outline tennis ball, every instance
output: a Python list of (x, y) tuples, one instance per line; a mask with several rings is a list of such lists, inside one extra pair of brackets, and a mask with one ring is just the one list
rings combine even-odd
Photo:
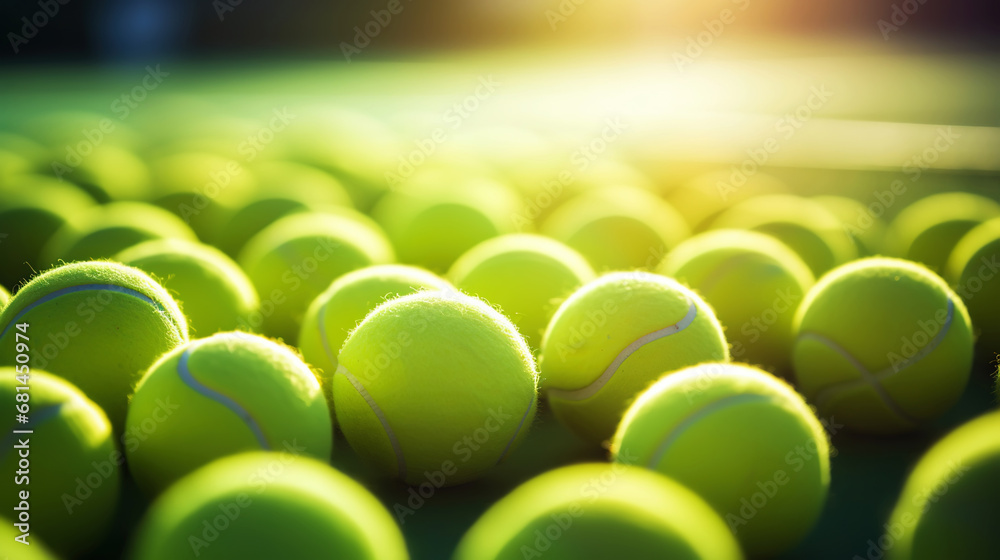
[(140, 270), (108, 262), (89, 262), (64, 265), (41, 274), (19, 289), (0, 314), (0, 365), (13, 365), (17, 363), (15, 345), (17, 332), (24, 334), (20, 325), (27, 325), (27, 334), (33, 341), (29, 354), (31, 367), (49, 371), (76, 385), (106, 412), (117, 433), (123, 429), (128, 397), (141, 374), (162, 354), (188, 340), (186, 319), (166, 290)]
[(349, 333), (378, 305), (389, 299), (423, 290), (449, 290), (454, 289), (448, 282), (425, 270), (405, 265), (376, 265), (349, 272), (336, 280), (309, 305), (298, 339), (299, 347), (306, 361), (321, 370), (320, 380), (323, 385), (329, 387), (333, 375), (337, 368), (337, 356)]
[(196, 241), (196, 236), (184, 222), (170, 213), (151, 205), (134, 202), (116, 202), (87, 210), (60, 228), (50, 240), (43, 251), (42, 259), (44, 264), (52, 265), (61, 260), (68, 262), (110, 258), (122, 250), (138, 243), (153, 239), (172, 238)]
[(330, 412), (318, 382), (308, 366), (289, 348), (256, 335), (233, 332), (218, 334), (183, 345), (162, 356), (142, 377), (131, 400), (126, 423), (127, 433), (144, 435), (142, 443), (126, 448), (130, 471), (144, 492), (155, 494), (190, 472), (220, 457), (250, 450), (288, 450), (325, 460), (330, 458), (333, 442)]
[(787, 376), (791, 373), (790, 357), (794, 339), (792, 328), (796, 310), (814, 281), (811, 271), (795, 252), (771, 236), (746, 230), (715, 230), (698, 235), (683, 242), (670, 252), (658, 272), (680, 281), (701, 295), (712, 306), (732, 345), (731, 353), (734, 359), (760, 365), (776, 373)]
[(586, 463), (559, 468), (540, 475), (522, 484), (487, 510), (461, 539), (454, 556), (454, 560), (497, 560), (542, 557), (560, 560), (584, 558), (673, 559), (698, 559), (741, 560), (743, 556), (736, 541), (722, 520), (702, 498), (675, 481), (640, 468), (621, 464)]
[[(3, 425), (6, 434), (5, 449), (0, 454), (0, 467), (10, 474), (0, 483), (4, 511), (30, 527), (29, 541), (33, 547), (36, 534), (61, 554), (79, 555), (100, 541), (109, 528), (119, 495), (121, 454), (115, 449), (111, 425), (103, 411), (74, 386), (60, 378), (37, 369), (28, 374), (26, 368), (0, 367), (0, 399), (9, 404)], [(29, 418), (27, 423), (15, 422), (15, 413)], [(6, 540), (3, 549), (8, 552), (17, 544)], [(34, 432), (17, 434), (16, 429)]]
[(474, 479), (504, 459), (522, 440), (536, 413), (537, 372), (530, 350), (511, 322), (483, 301), (455, 292), (429, 291), (395, 298), (375, 308), (349, 336), (341, 349), (333, 382), (333, 395), (337, 422), (352, 448), (373, 467), (413, 484), (452, 485)]
[(220, 234), (223, 227), (238, 208), (247, 202), (257, 183), (251, 172), (235, 160), (210, 153), (191, 151), (170, 154), (153, 159), (150, 165), (155, 179), (155, 193), (152, 203), (176, 215), (189, 225), (202, 241), (213, 244)]
[(459, 289), (499, 307), (525, 337), (530, 347), (536, 349), (540, 347), (542, 333), (561, 302), (578, 288), (594, 278), (593, 269), (579, 253), (559, 242), (542, 236), (526, 234), (511, 234), (485, 241), (466, 252), (453, 266), (448, 276)]
[(325, 106), (317, 109), (304, 109), (282, 132), (272, 145), (289, 159), (311, 165), (329, 173), (343, 182), (357, 208), (367, 212), (376, 200), (396, 181), (392, 176), (401, 173), (413, 173), (414, 167), (405, 161), (404, 152), (413, 146), (403, 147), (395, 132), (383, 121), (353, 110)]
[(712, 223), (712, 229), (746, 229), (772, 235), (795, 251), (810, 268), (816, 278), (835, 267), (857, 258), (857, 247), (837, 217), (815, 201), (791, 195), (768, 195), (754, 198), (734, 206), (717, 217)]
[(904, 260), (884, 258), (866, 258), (838, 268), (821, 279), (810, 291), (800, 307), (795, 320), (796, 341), (793, 351), (793, 362), (798, 388), (817, 407), (822, 417), (834, 417), (850, 429), (873, 434), (892, 434), (911, 430), (939, 416), (957, 402), (966, 385), (972, 364), (973, 340), (969, 315), (963, 303), (938, 276), (921, 266)]
[(0, 284), (0, 312), (6, 306), (9, 301), (10, 297), (10, 293)]
[(150, 171), (145, 162), (130, 150), (110, 143), (102, 143), (92, 147), (90, 153), (79, 160), (78, 166), (61, 165), (72, 161), (69, 157), (52, 164), (57, 179), (71, 181), (96, 200), (102, 203), (131, 200), (144, 200), (151, 194), (151, 180)]
[(427, 183), (415, 177), (408, 185), (387, 193), (373, 210), (373, 217), (382, 225), (394, 246), (400, 261), (426, 268), (437, 273), (444, 273), (462, 253), (484, 240), (512, 231), (511, 217), (517, 206), (517, 198), (505, 186), (486, 180), (474, 180), (458, 181), (453, 178), (440, 183)]
[(785, 183), (768, 174), (759, 171), (747, 177), (739, 168), (731, 171), (715, 171), (701, 174), (679, 184), (664, 194), (665, 199), (677, 209), (686, 219), (693, 231), (700, 232), (709, 229), (713, 220), (729, 208), (756, 196), (789, 193), (789, 188)]
[(667, 203), (654, 194), (635, 187), (616, 186), (600, 188), (588, 191), (568, 201), (553, 212), (543, 225), (542, 232), (566, 244), (581, 253), (598, 272), (613, 270), (640, 268), (653, 270), (671, 248), (690, 234), (682, 216)]
[(229, 255), (237, 256), (251, 237), (280, 218), (298, 212), (325, 210), (331, 206), (351, 207), (350, 197), (341, 183), (328, 174), (309, 166), (283, 161), (270, 161), (257, 164), (251, 169), (257, 181), (257, 186), (244, 205), (236, 209), (218, 234), (214, 244)]
[(829, 446), (824, 428), (801, 396), (780, 380), (760, 370), (738, 364), (704, 364), (668, 374), (640, 395), (628, 410), (616, 432), (611, 449), (614, 459), (645, 466), (678, 481), (704, 498), (724, 519), (749, 556), (770, 557), (792, 548), (809, 532), (820, 516), (828, 493), (830, 477)]
[(31, 276), (34, 270), (45, 268), (46, 264), (41, 257), (45, 245), (62, 226), (94, 205), (94, 200), (75, 188), (46, 177), (34, 176), (21, 176), (8, 187), (0, 187), (0, 221), (7, 235), (0, 244), (0, 283), (12, 287)]
[(128, 557), (133, 560), (173, 560), (196, 557), (206, 560), (242, 560), (250, 558), (309, 558), (322, 557), (367, 560), (406, 560), (408, 556), (402, 534), (385, 507), (357, 482), (325, 464), (286, 452), (250, 452), (218, 460), (190, 474), (160, 496), (149, 509), (134, 538)]
[(947, 558), (992, 558), (996, 556), (995, 522), (1000, 515), (1000, 413), (991, 412), (960, 426), (937, 443), (921, 458), (907, 480), (886, 529), (885, 539), (892, 539), (887, 555), (892, 560), (915, 560)]
[(891, 223), (887, 241), (889, 249), (893, 255), (924, 264), (933, 271), (942, 273), (952, 251), (961, 238), (973, 228), (985, 221), (1000, 216), (1000, 205), (988, 198), (968, 193), (952, 192), (930, 195), (917, 201), (904, 208)]
[[(286, 216), (261, 231), (249, 241), (237, 260), (253, 283), (261, 299), (261, 322), (264, 333), (283, 339), (291, 344), (295, 343), (306, 311), (310, 303), (335, 280), (347, 272), (374, 264), (388, 263), (394, 260), (392, 248), (382, 231), (373, 223), (348, 216), (322, 213), (305, 213)], [(259, 325), (253, 321), (250, 326), (256, 329)]]
[(957, 244), (948, 261), (946, 269), (946, 277), (967, 306), (974, 328), (979, 332), (977, 343), (991, 355), (1000, 347), (1000, 319), (995, 312), (1000, 302), (1000, 278), (996, 278), (1000, 270), (1000, 218), (995, 218), (977, 226), (967, 233)]
[(117, 261), (141, 269), (156, 279), (172, 294), (187, 318), (191, 334), (205, 336), (222, 331), (236, 330), (247, 324), (252, 314), (258, 313), (260, 302), (253, 285), (239, 266), (222, 252), (213, 247), (189, 241), (173, 239), (163, 239), (144, 242), (126, 249), (114, 257)]
[[(9, 544), (10, 547), (19, 547), (17, 560), (59, 560), (36, 536), (29, 534), (26, 539), (29, 545), (19, 544)], [(14, 543), (16, 538), (22, 537), (22, 533), (15, 526), (17, 521), (6, 519), (0, 516), (0, 541), (7, 543)]]
[(722, 328), (711, 309), (697, 294), (670, 278), (645, 272), (606, 274), (583, 286), (560, 306), (544, 334), (540, 359), (542, 387), (557, 418), (587, 440), (598, 443), (611, 437), (627, 406), (635, 396), (665, 372), (708, 361), (727, 361), (730, 356)]
[(837, 218), (855, 243), (859, 256), (872, 256), (882, 254), (885, 246), (888, 226), (880, 217), (884, 210), (880, 210), (877, 214), (867, 207), (863, 203), (851, 198), (840, 196), (819, 196), (811, 199), (824, 207)]

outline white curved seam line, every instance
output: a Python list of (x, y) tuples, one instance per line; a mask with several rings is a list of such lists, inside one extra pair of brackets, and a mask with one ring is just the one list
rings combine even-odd
[(695, 411), (684, 418), (670, 431), (657, 447), (647, 466), (652, 469), (656, 468), (670, 447), (685, 431), (689, 427), (704, 417), (726, 407), (751, 402), (776, 402), (780, 401), (775, 396), (752, 394), (740, 394), (723, 398), (713, 402)]
[(83, 284), (63, 288), (45, 295), (26, 306), (16, 314), (0, 333), (0, 339), (25, 315), (38, 306), (65, 295), (83, 291), (110, 291), (134, 297), (143, 301), (154, 307), (157, 311), (171, 326), (182, 340), (184, 337), (175, 321), (169, 315), (165, 307), (155, 300), (145, 294), (133, 289), (113, 284)]
[(399, 442), (383, 412), (362, 384), (342, 365), (338, 364), (336, 374), (343, 375), (363, 398), (367, 403), (382, 425), (386, 433), (397, 459), (398, 474), (400, 478), (405, 478), (406, 474), (406, 466), (402, 450)]
[(682, 331), (688, 327), (697, 317), (697, 307), (693, 301), (688, 300), (689, 307), (685, 316), (676, 323), (645, 335), (637, 339), (623, 349), (596, 380), (589, 385), (580, 389), (568, 390), (553, 388), (548, 389), (548, 395), (567, 400), (584, 400), (594, 395), (607, 384), (623, 362), (642, 347), (647, 344)]
[(521, 431), (526, 420), (529, 414), (534, 407), (537, 397), (533, 394), (528, 407), (522, 417), (513, 435), (508, 442), (497, 461), (497, 465), (505, 458), (515, 440)]
[(337, 360), (332, 351), (327, 333), (325, 322), (325, 317), (327, 308), (329, 301), (323, 304), (318, 312), (317, 323), (322, 345), (327, 356), (331, 364), (335, 364)]
[[(247, 409), (242, 406), (233, 399), (203, 384), (194, 377), (188, 366), (191, 353), (199, 344), (186, 348), (180, 357), (177, 367), (177, 373), (184, 383), (201, 395), (226, 407), (238, 416), (251, 431), (261, 448), (265, 450), (271, 449), (260, 425)], [(234, 337), (239, 338), (239, 333), (234, 333)]]
[(884, 403), (903, 420), (914, 424), (918, 422), (899, 407), (874, 375), (850, 353), (830, 339), (816, 333), (807, 332), (799, 335), (799, 340), (814, 340), (826, 346), (845, 359), (858, 371), (862, 378), (861, 380), (834, 384), (823, 389), (815, 397), (816, 404), (822, 408), (825, 401), (831, 398), (831, 393), (835, 393), (847, 387), (859, 384), (859, 382), (867, 383), (879, 396)]

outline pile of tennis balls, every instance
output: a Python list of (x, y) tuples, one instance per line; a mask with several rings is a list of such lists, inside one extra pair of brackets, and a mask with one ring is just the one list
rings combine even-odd
[[(786, 554), (815, 529), (827, 503), (837, 440), (827, 427), (834, 422), (871, 441), (934, 429), (967, 391), (974, 362), (1000, 348), (1000, 203), (980, 195), (949, 191), (902, 202), (890, 221), (862, 200), (835, 195), (807, 196), (763, 174), (738, 197), (716, 195), (711, 174), (661, 188), (625, 162), (605, 166), (556, 193), (545, 193), (531, 173), (488, 157), (465, 165), (429, 164), (398, 184), (386, 185), (383, 137), (347, 117), (332, 121), (359, 134), (358, 144), (335, 142), (312, 125), (292, 129), (259, 160), (242, 160), (223, 135), (198, 137), (167, 129), (145, 144), (125, 134), (63, 177), (47, 164), (68, 132), (0, 134), (0, 370), (4, 439), (0, 552), (15, 558), (85, 558), (111, 539), (134, 560), (289, 558), (406, 559), (411, 555), (396, 511), (369, 489), (373, 482), (396, 478), (400, 487), (487, 485), (540, 425), (558, 422), (562, 434), (605, 458), (532, 473), (470, 523), (452, 553), (460, 560), (523, 558), (756, 558)], [(979, 558), (996, 551), (992, 526), (1000, 516), (1000, 413), (990, 413), (952, 431), (916, 463), (887, 525), (890, 559)], [(122, 531), (115, 513), (128, 494), (142, 503), (136, 530)], [(343, 454), (359, 460), (366, 476), (350, 476), (331, 465)], [(29, 430), (30, 447), (13, 430)], [(966, 470), (952, 481), (955, 460)]]

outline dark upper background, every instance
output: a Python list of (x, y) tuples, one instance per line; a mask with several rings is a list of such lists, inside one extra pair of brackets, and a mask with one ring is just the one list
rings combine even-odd
[[(68, 0), (47, 23), (44, 30), (14, 54), (9, 33), (22, 33), (23, 20), (41, 9), (39, 0), (3, 0), (0, 4), (0, 24), (5, 40), (0, 52), (0, 61), (6, 64), (79, 61), (92, 62), (141, 61), (150, 57), (175, 57), (186, 58), (271, 55), (340, 56), (339, 43), (353, 40), (355, 28), (371, 20), (370, 10), (385, 8), (388, 0), (331, 1), (315, 0), (270, 1), (254, 0)], [(729, 36), (765, 36), (862, 38), (881, 41), (877, 21), (891, 17), (893, 4), (902, 7), (904, 0), (580, 0), (577, 13), (564, 24), (577, 32), (553, 34), (545, 11), (573, 5), (575, 0), (399, 0), (405, 8), (372, 46), (378, 52), (390, 55), (464, 48), (544, 44), (615, 44), (635, 39), (637, 24), (645, 35), (659, 38), (682, 37), (700, 30), (703, 22), (739, 2), (750, 2), (740, 26), (733, 26)], [(907, 0), (910, 6), (919, 5), (897, 40), (926, 47), (995, 52), (1000, 44), (1000, 3), (995, 0)], [(220, 22), (219, 6), (226, 6)], [(60, 0), (40, 0), (55, 5)]]

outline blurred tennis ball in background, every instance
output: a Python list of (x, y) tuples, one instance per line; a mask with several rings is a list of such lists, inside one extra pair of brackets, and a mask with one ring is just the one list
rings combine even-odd
[(857, 248), (837, 217), (815, 201), (792, 195), (768, 195), (754, 198), (731, 207), (712, 222), (712, 229), (742, 229), (753, 230), (773, 236), (795, 251), (810, 268), (816, 278), (831, 269), (857, 258)]
[(593, 270), (580, 254), (561, 243), (542, 236), (527, 234), (510, 234), (485, 241), (462, 255), (452, 267), (448, 275), (457, 288), (471, 295), (476, 296), (499, 308), (514, 324), (526, 339), (532, 349), (540, 348), (542, 334), (559, 305), (575, 290), (595, 277)]
[(665, 372), (708, 361), (725, 361), (729, 359), (728, 346), (722, 328), (711, 309), (697, 294), (670, 278), (646, 272), (606, 274), (576, 290), (557, 310), (543, 337), (540, 361), (542, 388), (556, 417), (575, 432), (592, 443), (599, 443), (611, 437), (628, 404), (634, 397)]
[(888, 246), (893, 255), (924, 264), (933, 271), (943, 273), (951, 252), (963, 236), (982, 222), (1000, 216), (1000, 205), (988, 198), (968, 193), (952, 192), (936, 194), (919, 199), (901, 210), (891, 224), (889, 233)]
[[(238, 261), (253, 283), (262, 302), (261, 309), (262, 331), (268, 335), (282, 338), (290, 344), (296, 344), (303, 317), (310, 303), (335, 280), (347, 272), (375, 264), (389, 263), (394, 260), (393, 250), (384, 233), (373, 223), (366, 219), (355, 219), (347, 214), (301, 213), (281, 218), (251, 238), (243, 250)], [(257, 327), (252, 320), (250, 327)]]
[(33, 176), (19, 176), (8, 185), (0, 188), (0, 222), (7, 235), (0, 244), (0, 283), (13, 288), (33, 274), (34, 270), (43, 269), (48, 265), (43, 262), (42, 255), (45, 245), (60, 228), (94, 206), (94, 200), (77, 189), (47, 177)]
[(8, 290), (1, 285), (0, 286), (0, 312), (6, 306), (10, 298), (10, 294)]
[(720, 560), (741, 560), (743, 556), (736, 541), (722, 520), (703, 499), (678, 482), (637, 467), (618, 464), (588, 463), (559, 468), (540, 475), (524, 483), (489, 508), (462, 537), (454, 556), (455, 560), (512, 560), (538, 556), (562, 560), (585, 558), (627, 558), (636, 560), (670, 558), (708, 558)]
[(372, 467), (412, 484), (453, 485), (477, 478), (508, 456), (518, 446), (532, 424), (537, 408), (537, 371), (529, 348), (508, 319), (481, 300), (455, 292), (429, 291), (395, 298), (375, 308), (348, 337), (341, 350), (332, 383), (337, 422), (352, 448)]
[(886, 528), (894, 543), (887, 553), (890, 560), (916, 560), (946, 558), (990, 558), (996, 556), (995, 520), (1000, 518), (1000, 413), (990, 412), (959, 427), (935, 444), (920, 460), (909, 476)]
[(0, 314), (0, 365), (17, 364), (16, 337), (20, 324), (29, 324), (29, 335), (34, 341), (29, 352), (31, 368), (43, 369), (60, 376), (78, 387), (107, 413), (117, 434), (123, 429), (128, 398), (142, 373), (160, 356), (188, 339), (187, 323), (179, 308), (166, 290), (140, 270), (111, 262), (90, 262), (64, 265), (41, 274), (20, 289)]
[(141, 242), (153, 239), (171, 238), (193, 241), (197, 239), (194, 233), (180, 218), (162, 209), (148, 204), (135, 202), (117, 202), (94, 207), (79, 214), (59, 229), (44, 248), (42, 259), (47, 267), (59, 261), (82, 261), (111, 258), (119, 252)]
[(840, 267), (824, 277), (813, 287), (800, 307), (796, 320), (796, 339), (793, 356), (797, 385), (803, 394), (816, 405), (822, 417), (835, 417), (850, 429), (864, 433), (891, 434), (912, 430), (944, 413), (958, 401), (968, 381), (973, 357), (973, 340), (970, 320), (964, 304), (945, 282), (923, 266), (899, 259), (868, 258)]
[[(104, 143), (93, 147), (92, 151), (87, 156), (79, 155), (77, 166), (60, 168), (57, 172), (59, 179), (74, 183), (100, 203), (120, 201), (137, 201), (146, 200), (151, 193), (151, 173), (145, 161), (126, 148), (108, 143)], [(74, 162), (68, 155), (66, 159), (57, 163)]]
[(725, 330), (727, 338), (732, 345), (731, 355), (736, 360), (760, 365), (787, 378), (791, 373), (790, 357), (794, 339), (793, 322), (797, 308), (814, 282), (812, 273), (796, 253), (771, 236), (751, 231), (733, 230), (716, 230), (697, 235), (679, 244), (666, 258), (659, 270), (662, 274), (677, 279), (701, 295), (711, 306)]
[(280, 218), (293, 213), (326, 209), (330, 206), (351, 207), (350, 197), (340, 182), (322, 171), (305, 165), (282, 161), (268, 161), (256, 164), (251, 169), (257, 181), (257, 185), (246, 204), (234, 211), (218, 235), (215, 245), (231, 256), (236, 257), (251, 237)]
[(260, 303), (255, 289), (245, 274), (234, 261), (214, 247), (190, 241), (174, 239), (163, 239), (144, 242), (133, 246), (116, 255), (115, 260), (143, 270), (163, 285), (172, 295), (186, 317), (191, 334), (202, 337), (221, 331), (236, 330), (247, 325), (252, 315), (258, 312)]
[(946, 277), (967, 306), (972, 323), (978, 334), (977, 343), (984, 353), (992, 357), (1000, 348), (1000, 317), (997, 312), (1000, 301), (1000, 218), (996, 218), (978, 225), (961, 238), (952, 252), (946, 267)]
[[(155, 431), (146, 431), (142, 444), (126, 449), (130, 471), (141, 488), (151, 496), (185, 475), (219, 457), (254, 450), (277, 451), (288, 450), (327, 461), (332, 453), (333, 437), (329, 409), (319, 384), (311, 370), (291, 349), (261, 337), (245, 333), (220, 333), (181, 346), (161, 357), (139, 381), (128, 410), (127, 430), (134, 433), (141, 430), (144, 423), (157, 422)], [(174, 409), (163, 410), (169, 402)]]
[(192, 473), (167, 490), (148, 510), (134, 538), (129, 558), (136, 560), (172, 560), (194, 556), (208, 560), (230, 560), (248, 558), (310, 558), (317, 554), (362, 560), (406, 560), (408, 556), (402, 535), (393, 518), (381, 503), (358, 483), (333, 468), (314, 460), (284, 452), (251, 452), (218, 460)]
[(817, 202), (838, 218), (845, 229), (854, 241), (860, 256), (875, 256), (883, 253), (885, 248), (888, 226), (881, 216), (884, 209), (877, 215), (861, 202), (852, 198), (841, 196), (819, 196), (812, 199)]
[(349, 333), (375, 308), (389, 299), (424, 290), (448, 290), (453, 288), (447, 281), (426, 270), (406, 265), (376, 265), (349, 272), (336, 280), (309, 305), (299, 337), (299, 347), (306, 361), (321, 370), (320, 379), (327, 391), (331, 390), (331, 379), (337, 368), (337, 356)]
[(417, 168), (406, 166), (408, 146), (404, 145), (386, 123), (362, 112), (338, 107), (323, 106), (296, 110), (294, 120), (277, 136), (273, 146), (285, 159), (310, 165), (329, 173), (340, 181), (350, 194), (355, 207), (367, 213), (375, 202), (389, 189), (398, 186), (397, 176), (405, 178), (412, 175)]
[(203, 152), (183, 152), (152, 158), (150, 165), (155, 181), (155, 192), (152, 203), (176, 215), (189, 225), (203, 242), (214, 243), (235, 211), (246, 203), (253, 192), (256, 182), (251, 172), (237, 160)]
[(382, 225), (393, 244), (400, 262), (420, 266), (437, 273), (444, 273), (461, 254), (484, 240), (513, 231), (512, 217), (517, 207), (517, 199), (510, 190), (498, 183), (482, 179), (463, 179), (442, 174), (438, 176), (424, 174), (402, 187), (387, 193), (373, 210), (373, 216)]
[(614, 459), (650, 468), (680, 482), (704, 498), (723, 518), (750, 556), (774, 556), (794, 546), (812, 529), (824, 508), (830, 481), (829, 448), (824, 428), (803, 399), (789, 386), (764, 371), (736, 364), (705, 364), (670, 373), (641, 394), (629, 408), (617, 430), (611, 449)]
[[(31, 526), (29, 541), (34, 549), (36, 534), (54, 549), (65, 555), (78, 555), (88, 550), (101, 540), (109, 528), (119, 497), (121, 453), (115, 447), (111, 425), (103, 411), (74, 386), (62, 379), (34, 367), (29, 375), (10, 366), (0, 369), (0, 398), (9, 403), (10, 413), (3, 425), (10, 448), (0, 455), (0, 465), (10, 474), (0, 486), (3, 491), (3, 506), (8, 515), (24, 517), (15, 521)], [(15, 406), (25, 408), (17, 411), (30, 419), (27, 423), (15, 423)], [(20, 545), (9, 541), (2, 547), (8, 552)], [(12, 430), (29, 430), (34, 433), (24, 435), (14, 434)], [(30, 468), (19, 463), (29, 457)]]
[[(18, 560), (59, 560), (40, 539), (31, 534), (28, 538), (29, 546), (14, 544), (8, 546), (19, 546), (23, 549), (18, 552)], [(12, 543), (18, 537), (22, 536), (21, 531), (15, 528), (16, 520), (0, 517), (0, 538), (4, 542)]]
[(588, 191), (568, 201), (553, 212), (543, 225), (542, 232), (564, 243), (581, 253), (598, 272), (639, 268), (653, 270), (670, 249), (690, 234), (683, 217), (667, 203), (652, 193), (636, 187), (617, 186), (600, 188)]
[(785, 183), (770, 175), (759, 172), (747, 178), (736, 169), (735, 171), (714, 171), (698, 175), (681, 183), (667, 191), (664, 196), (667, 201), (682, 213), (691, 229), (697, 233), (708, 229), (715, 218), (730, 207), (756, 196), (787, 193), (789, 189)]

